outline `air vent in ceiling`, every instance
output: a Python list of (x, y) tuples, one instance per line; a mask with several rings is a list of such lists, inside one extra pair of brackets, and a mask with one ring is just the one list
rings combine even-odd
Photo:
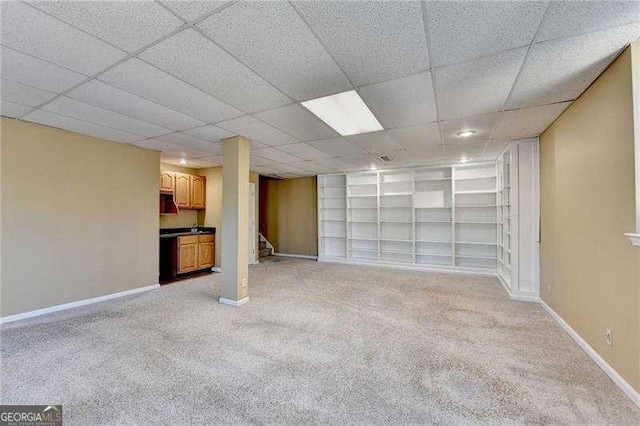
[(390, 162), (393, 160), (388, 156), (379, 156), (378, 158), (383, 162)]

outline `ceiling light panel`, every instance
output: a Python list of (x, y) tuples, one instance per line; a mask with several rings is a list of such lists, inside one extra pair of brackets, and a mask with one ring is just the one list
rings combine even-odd
[(367, 133), (383, 130), (382, 126), (355, 90), (349, 91), (300, 103), (308, 109), (340, 134), (340, 135), (345, 136)]

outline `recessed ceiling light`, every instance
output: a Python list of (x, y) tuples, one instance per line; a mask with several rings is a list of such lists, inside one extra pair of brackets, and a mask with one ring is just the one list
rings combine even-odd
[(181, 165), (185, 165), (187, 164), (187, 160), (185, 158), (181, 158), (179, 162)]
[(378, 131), (383, 130), (382, 126), (355, 90), (350, 91), (302, 102), (302, 105), (343, 136), (353, 135)]
[(369, 170), (373, 171), (377, 170), (377, 167), (375, 165), (371, 165), (369, 169)]
[(464, 130), (466, 131), (461, 131), (457, 133), (457, 136), (462, 137), (469, 137), (475, 134), (477, 132), (474, 130)]
[(469, 159), (465, 157), (461, 157), (463, 158), (460, 158), (459, 162), (463, 163), (467, 163), (469, 160)]

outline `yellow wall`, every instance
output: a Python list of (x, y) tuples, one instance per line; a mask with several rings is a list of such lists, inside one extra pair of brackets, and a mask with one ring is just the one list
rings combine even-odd
[[(540, 138), (541, 192), (541, 292), (543, 300), (575, 330), (620, 374), (640, 392), (640, 250), (632, 246), (624, 233), (635, 229), (635, 202), (633, 108), (631, 84), (632, 57), (628, 48), (598, 79)], [(613, 346), (607, 345), (603, 336), (607, 327), (613, 331)], [(634, 66), (640, 66), (638, 58), (634, 56)]]
[(158, 229), (159, 153), (39, 125), (2, 118), (0, 124), (1, 135), (2, 249), (1, 265), (0, 316), (5, 316), (132, 289), (158, 283)]
[[(203, 226), (203, 222), (199, 218), (198, 210), (184, 209), (179, 209), (178, 215), (164, 215), (160, 216), (160, 228), (178, 228), (191, 227), (195, 223), (199, 226)], [(201, 175), (198, 170), (179, 166), (172, 165), (165, 163), (160, 163), (160, 170), (184, 173), (194, 175)]]
[(317, 192), (316, 177), (305, 177), (301, 178), (283, 180), (267, 179), (263, 182), (261, 190), (266, 191), (263, 197), (267, 204), (263, 208), (267, 215), (262, 221), (262, 225), (268, 239), (278, 253), (317, 256)]
[[(211, 227), (216, 227), (216, 231), (221, 230), (222, 214), (222, 167), (210, 168), (196, 170), (198, 175), (205, 176), (207, 180), (206, 195), (206, 210), (201, 214), (200, 221), (204, 226)], [(256, 241), (255, 245), (256, 251), (256, 255), (255, 260), (257, 261), (259, 256), (258, 231), (258, 222), (259, 182), (259, 175), (254, 172), (250, 172), (249, 181), (255, 184), (255, 199), (256, 231), (255, 235)], [(216, 232), (216, 266), (220, 266), (221, 240), (221, 232)]]

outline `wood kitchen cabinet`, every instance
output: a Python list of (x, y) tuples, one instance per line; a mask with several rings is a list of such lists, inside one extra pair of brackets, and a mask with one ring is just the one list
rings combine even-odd
[(174, 192), (174, 174), (170, 172), (168, 172), (162, 171), (160, 175), (160, 192)]
[(206, 209), (206, 177), (175, 172), (161, 171), (160, 178), (160, 192), (165, 194), (168, 193), (173, 193), (173, 200), (178, 208), (187, 209)]
[(187, 209), (191, 208), (191, 187), (190, 189), (191, 183), (190, 175), (186, 174), (179, 173), (175, 173), (174, 180), (174, 200), (178, 207)]
[(206, 177), (200, 176), (190, 175), (190, 186), (191, 192), (190, 197), (191, 209), (205, 209), (206, 185)]
[(198, 236), (194, 235), (190, 235), (188, 236), (181, 236), (177, 237), (178, 241), (178, 273), (184, 273), (193, 271), (199, 269), (198, 256), (199, 249), (198, 246)]
[(201, 269), (213, 267), (215, 258), (215, 254), (214, 235), (199, 235), (198, 238), (198, 269)]

